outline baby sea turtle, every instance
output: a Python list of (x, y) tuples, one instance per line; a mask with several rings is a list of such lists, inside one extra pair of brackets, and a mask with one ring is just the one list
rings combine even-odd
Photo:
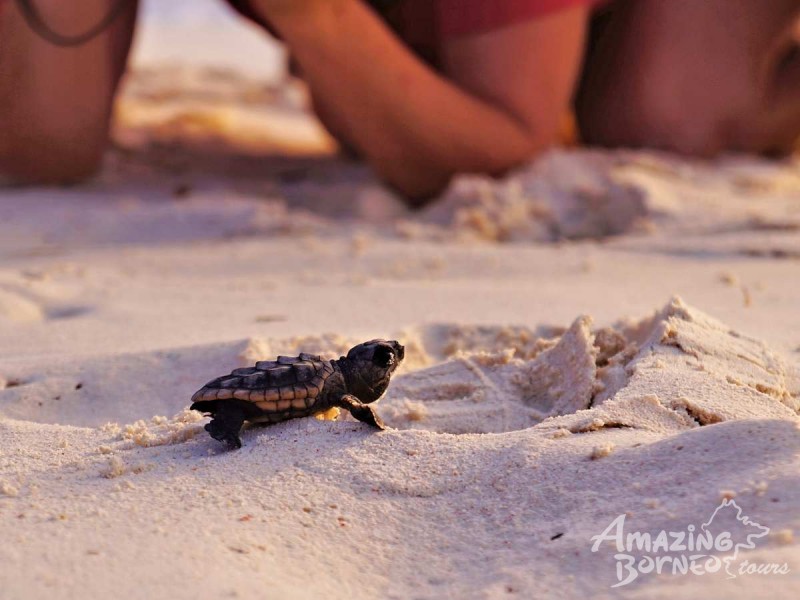
[(280, 356), (274, 361), (259, 361), (254, 367), (234, 369), (230, 374), (210, 381), (193, 395), (191, 409), (210, 414), (214, 418), (204, 427), (213, 438), (225, 442), (232, 448), (241, 448), (239, 433), (244, 422), (271, 424), (295, 418), (315, 415), (336, 407), (346, 409), (358, 420), (381, 429), (385, 428), (383, 421), (369, 404), (378, 400), (387, 389), (391, 376), (404, 357), (404, 347), (397, 342), (377, 339), (353, 347), (346, 356), (335, 360), (325, 360), (318, 356), (302, 353), (297, 357)]

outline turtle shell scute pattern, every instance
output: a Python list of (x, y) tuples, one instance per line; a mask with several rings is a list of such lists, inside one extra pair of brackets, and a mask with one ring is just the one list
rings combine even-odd
[(310, 409), (321, 392), (327, 379), (334, 371), (332, 362), (323, 360), (317, 355), (302, 353), (297, 357), (279, 356), (275, 361), (260, 361), (253, 367), (235, 369), (229, 374), (210, 381), (192, 397), (192, 402), (199, 402), (235, 399), (254, 403), (258, 408), (266, 413), (280, 413), (288, 411), (304, 412)]

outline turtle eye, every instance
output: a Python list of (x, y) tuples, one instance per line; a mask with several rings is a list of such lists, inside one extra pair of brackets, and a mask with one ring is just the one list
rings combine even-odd
[(395, 362), (395, 358), (391, 349), (386, 346), (378, 346), (375, 350), (373, 356), (373, 363), (383, 368), (387, 368)]

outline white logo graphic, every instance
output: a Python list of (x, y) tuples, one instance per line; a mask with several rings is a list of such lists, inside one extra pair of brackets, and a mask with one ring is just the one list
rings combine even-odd
[(714, 511), (710, 518), (697, 529), (692, 523), (680, 531), (660, 531), (655, 534), (640, 531), (628, 532), (624, 530), (626, 514), (619, 515), (601, 534), (592, 537), (592, 552), (598, 552), (603, 541), (612, 543), (616, 550), (615, 558), (617, 582), (610, 587), (620, 587), (631, 583), (641, 575), (653, 573), (691, 574), (700, 575), (719, 572), (723, 568), (729, 579), (742, 575), (782, 575), (790, 572), (787, 563), (755, 563), (739, 559), (739, 550), (752, 550), (757, 546), (755, 541), (769, 534), (770, 529), (757, 523), (745, 515), (734, 500), (725, 499)]

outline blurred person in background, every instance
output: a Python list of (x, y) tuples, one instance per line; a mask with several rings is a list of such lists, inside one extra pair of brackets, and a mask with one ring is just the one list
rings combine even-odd
[[(310, 91), (315, 112), (333, 135), (368, 161), (383, 179), (415, 203), (439, 193), (456, 172), (499, 175), (559, 142), (565, 116), (574, 113), (583, 142), (605, 146), (649, 147), (708, 157), (724, 151), (787, 153), (800, 134), (800, 0), (253, 0), (229, 0), (236, 10), (282, 39)], [(96, 172), (107, 142), (112, 103), (125, 67), (136, 20), (137, 0), (0, 0), (0, 173), (22, 182), (59, 183), (77, 181)]]

